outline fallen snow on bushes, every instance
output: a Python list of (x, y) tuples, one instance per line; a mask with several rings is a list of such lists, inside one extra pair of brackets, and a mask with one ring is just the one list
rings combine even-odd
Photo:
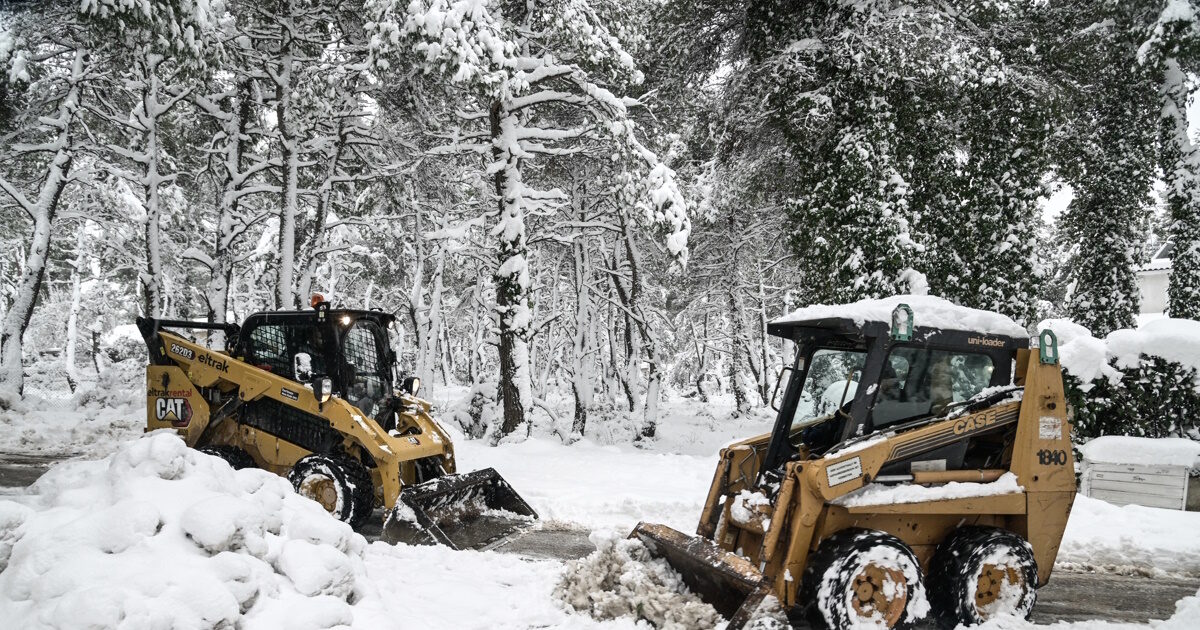
[(158, 433), (130, 443), (105, 460), (59, 463), (17, 501), (0, 501), (0, 611), (8, 628), (64, 627), (191, 628), (327, 628), (337, 626), (383, 628), (400, 626), (368, 578), (363, 558), (366, 541), (347, 526), (329, 517), (318, 505), (295, 494), (284, 479), (262, 470), (235, 471), (222, 461), (190, 450), (173, 434)]
[(1090, 382), (1103, 376), (1115, 384), (1122, 376), (1117, 368), (1128, 369), (1139, 366), (1143, 355), (1157, 357), (1200, 371), (1200, 322), (1186, 319), (1162, 318), (1143, 322), (1137, 329), (1119, 329), (1102, 339), (1095, 338), (1087, 328), (1065, 319), (1048, 319), (1038, 325), (1039, 330), (1048, 328), (1054, 331), (1058, 339), (1061, 364), (1066, 371), (1080, 380), (1085, 391), (1090, 388)]

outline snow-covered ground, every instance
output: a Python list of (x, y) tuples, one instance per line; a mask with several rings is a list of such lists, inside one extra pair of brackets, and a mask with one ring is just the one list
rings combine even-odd
[[(566, 568), (563, 562), (498, 553), (368, 543), (293, 494), (284, 480), (258, 471), (232, 471), (219, 462), (183, 448), (173, 435), (157, 434), (142, 438), (140, 410), (86, 412), (97, 430), (61, 432), (35, 424), (56, 421), (38, 412), (10, 416), (3, 431), (4, 446), (47, 452), (109, 454), (107, 459), (71, 461), (57, 466), (27, 493), (0, 503), (0, 617), (21, 627), (70, 626), (86, 610), (99, 621), (125, 619), (128, 627), (211, 627), (221, 620), (238, 617), (242, 628), (322, 628), (343, 625), (359, 628), (648, 628), (630, 619), (599, 621), (566, 608), (554, 592)], [(496, 467), (548, 522), (593, 530), (600, 543), (627, 533), (640, 520), (661, 522), (686, 532), (693, 531), (721, 444), (766, 430), (770, 417), (730, 418), (727, 400), (713, 406), (678, 399), (666, 407), (660, 439), (644, 447), (604, 445), (589, 438), (568, 446), (555, 439), (535, 438), (493, 448), (459, 438), (456, 442), (461, 467)], [(1061, 568), (1137, 573), (1200, 576), (1200, 515), (1133, 506), (1118, 507), (1081, 496), (1077, 499), (1059, 557)], [(1187, 597), (1174, 621), (1149, 627), (1174, 630), (1195, 627), (1200, 599)], [(984, 626), (992, 630), (1026, 628), (1025, 621), (1003, 620)], [(1060, 628), (1147, 628), (1092, 622)], [(40, 436), (59, 437), (54, 444), (35, 441)], [(13, 439), (10, 429), (33, 440)], [(76, 435), (91, 441), (74, 444)]]

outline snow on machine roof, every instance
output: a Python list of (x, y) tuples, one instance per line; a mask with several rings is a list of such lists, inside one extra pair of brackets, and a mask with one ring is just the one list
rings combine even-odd
[(1029, 336), (1025, 329), (1010, 318), (997, 313), (960, 306), (938, 297), (923, 295), (898, 295), (880, 299), (867, 299), (845, 305), (814, 305), (800, 308), (785, 316), (769, 322), (769, 333), (780, 336), (790, 336), (792, 328), (800, 327), (847, 329), (860, 329), (870, 322), (891, 326), (893, 312), (899, 304), (906, 304), (912, 309), (914, 329), (951, 330), (1028, 340)]

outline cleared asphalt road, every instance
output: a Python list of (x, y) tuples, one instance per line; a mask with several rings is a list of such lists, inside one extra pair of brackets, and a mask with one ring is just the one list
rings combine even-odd
[[(1099, 619), (1113, 621), (1144, 622), (1150, 619), (1166, 619), (1174, 613), (1176, 601), (1184, 597), (1196, 594), (1200, 586), (1200, 579), (1131, 576), (1058, 571), (1039, 592), (1033, 620), (1038, 623)], [(533, 557), (566, 559), (580, 557), (592, 550), (585, 530), (535, 530), (509, 543), (501, 550)], [(9, 488), (10, 492), (34, 482), (57, 459), (44, 457), (0, 453), (0, 488)], [(363, 532), (373, 539), (377, 532)]]

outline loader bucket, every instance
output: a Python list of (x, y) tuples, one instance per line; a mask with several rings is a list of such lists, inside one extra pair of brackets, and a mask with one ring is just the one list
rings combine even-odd
[(493, 468), (468, 473), (448, 475), (403, 489), (397, 499), (396, 506), (388, 515), (383, 526), (382, 539), (391, 544), (441, 544), (456, 549), (490, 549), (502, 544), (527, 528), (538, 518), (536, 513)]
[(639, 538), (654, 556), (665, 559), (682, 577), (684, 581), (693, 592), (727, 618), (733, 619), (744, 604), (752, 604), (748, 600), (761, 599), (765, 583), (760, 572), (748, 560), (720, 548), (707, 539), (687, 535), (663, 525), (639, 523), (629, 538)]

